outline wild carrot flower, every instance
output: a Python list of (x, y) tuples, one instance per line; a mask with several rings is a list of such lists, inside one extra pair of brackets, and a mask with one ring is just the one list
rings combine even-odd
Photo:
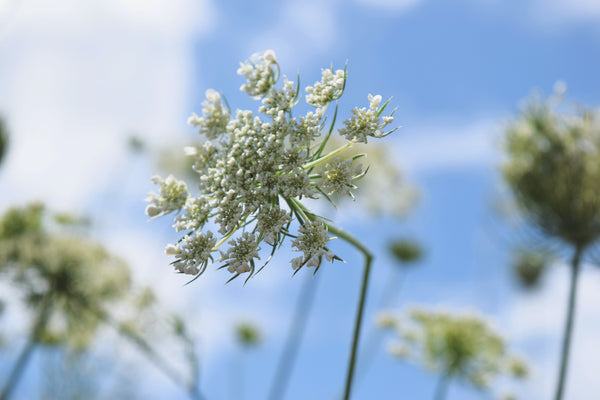
[[(333, 132), (337, 110), (337, 101), (344, 93), (347, 70), (323, 69), (322, 80), (306, 88), (306, 102), (316, 108), (296, 117), (292, 111), (300, 102), (299, 85), (283, 76), (281, 86), (276, 86), (279, 78), (279, 66), (274, 52), (269, 50), (240, 64), (238, 73), (247, 79), (240, 89), (259, 102), (258, 113), (248, 110), (231, 110), (218, 92), (208, 89), (200, 116), (194, 113), (188, 121), (206, 141), (200, 146), (185, 148), (184, 153), (193, 159), (193, 168), (199, 178), (197, 183), (189, 184), (170, 176), (165, 179), (154, 177), (153, 182), (159, 186), (159, 193), (149, 194), (146, 212), (149, 217), (156, 217), (175, 212), (174, 229), (184, 234), (178, 242), (167, 246), (166, 253), (175, 257), (173, 264), (176, 270), (191, 275), (201, 274), (210, 263), (217, 262), (236, 277), (247, 272), (251, 276), (266, 264), (287, 238), (292, 238), (292, 247), (303, 254), (291, 261), (294, 271), (303, 266), (319, 267), (324, 256), (329, 261), (339, 258), (327, 247), (332, 238), (326, 221), (306, 208), (300, 201), (305, 198), (328, 198), (333, 194), (354, 196), (352, 191), (357, 189), (356, 181), (364, 175), (362, 167), (352, 163), (358, 156), (348, 159), (340, 158), (340, 153), (357, 141), (366, 142), (367, 137), (383, 137), (390, 133), (382, 131), (394, 118), (390, 115), (381, 117), (388, 103), (381, 104), (381, 96), (368, 95), (369, 109), (355, 110), (340, 133), (348, 139), (342, 146), (325, 155), (323, 150)], [(334, 117), (326, 130), (325, 125), (328, 105), (336, 101)], [(270, 256), (261, 258), (261, 252), (269, 248)], [(199, 189), (199, 195), (192, 194), (188, 187)]]

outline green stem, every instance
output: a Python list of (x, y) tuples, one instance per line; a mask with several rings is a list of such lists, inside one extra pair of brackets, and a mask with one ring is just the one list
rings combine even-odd
[(373, 256), (369, 250), (360, 242), (350, 234), (324, 221), (324, 223), (328, 228), (329, 232), (333, 233), (350, 244), (363, 253), (365, 260), (365, 267), (363, 273), (359, 299), (356, 314), (355, 324), (346, 379), (344, 394), (343, 399), (346, 400), (350, 399), (351, 392), (357, 356), (358, 345), (360, 336), (360, 332), (362, 324), (365, 302), (368, 289), (368, 283)]
[(373, 256), (369, 249), (357, 239), (347, 232), (331, 224), (325, 220), (313, 214), (309, 213), (304, 214), (302, 211), (302, 204), (294, 198), (286, 200), (291, 209), (301, 212), (303, 216), (312, 221), (319, 219), (326, 226), (329, 232), (335, 235), (353, 246), (363, 254), (365, 258), (365, 267), (363, 273), (359, 299), (356, 312), (356, 316), (348, 366), (343, 399), (349, 400), (354, 376), (358, 347), (366, 297), (368, 289), (368, 284)]
[(561, 400), (563, 396), (567, 372), (572, 332), (575, 314), (575, 305), (576, 301), (578, 277), (580, 268), (581, 257), (583, 252), (583, 247), (577, 246), (575, 250), (571, 264), (571, 275), (569, 296), (568, 303), (567, 316), (564, 329), (559, 375), (555, 397), (555, 400)]
[(354, 140), (343, 145), (324, 156), (319, 158), (304, 165), (302, 169), (307, 170), (316, 166), (330, 159), (336, 155), (351, 147), (354, 143)]
[(436, 385), (434, 396), (434, 400), (444, 400), (446, 397), (450, 380), (450, 376), (446, 374), (440, 376)]
[(220, 240), (216, 243), (212, 249), (212, 251), (215, 251), (222, 245), (237, 232), (239, 228), (243, 225), (247, 217), (243, 217), (240, 222), (236, 227), (237, 228), (233, 229)]
[(0, 400), (8, 400), (16, 387), (35, 348), (39, 342), (39, 338), (47, 323), (51, 313), (51, 307), (50, 296), (47, 295), (42, 302), (40, 310), (36, 319), (31, 333), (25, 346), (21, 352), (9, 376), (9, 378), (0, 396)]

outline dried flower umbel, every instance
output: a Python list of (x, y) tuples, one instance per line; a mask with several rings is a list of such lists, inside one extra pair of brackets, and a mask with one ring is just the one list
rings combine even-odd
[[(193, 196), (188, 188), (192, 185), (170, 176), (165, 179), (156, 176), (151, 180), (160, 187), (159, 193), (150, 194), (146, 214), (152, 218), (175, 212), (174, 228), (185, 235), (177, 242), (167, 246), (166, 253), (176, 258), (173, 264), (177, 271), (193, 275), (200, 275), (210, 263), (218, 262), (236, 277), (245, 273), (250, 277), (267, 263), (286, 238), (291, 238), (292, 247), (301, 254), (290, 262), (295, 272), (304, 266), (320, 267), (323, 257), (330, 261), (338, 258), (327, 246), (331, 230), (327, 221), (307, 209), (300, 201), (304, 198), (328, 197), (335, 194), (354, 196), (352, 191), (357, 189), (355, 182), (366, 173), (361, 164), (351, 163), (363, 154), (346, 159), (337, 156), (355, 142), (366, 143), (369, 137), (384, 137), (393, 131), (383, 131), (393, 120), (392, 115), (381, 116), (389, 102), (381, 103), (381, 96), (368, 96), (369, 108), (355, 108), (339, 133), (347, 139), (346, 144), (327, 154), (323, 154), (326, 143), (332, 134), (337, 113), (337, 104), (330, 124), (325, 130), (327, 106), (342, 96), (346, 81), (346, 70), (325, 69), (322, 73), (322, 80), (307, 88), (306, 102), (315, 108), (298, 118), (291, 111), (300, 102), (299, 83), (294, 84), (284, 76), (282, 87), (278, 88), (279, 67), (273, 51), (266, 51), (241, 64), (238, 73), (248, 80), (240, 88), (261, 103), (256, 114), (248, 110), (231, 111), (219, 93), (211, 89), (207, 90), (201, 116), (194, 114), (189, 120), (206, 140), (203, 145), (185, 148), (185, 153), (194, 159), (194, 169), (199, 175), (199, 196)], [(269, 256), (262, 261), (260, 249), (271, 248)], [(218, 227), (217, 233), (205, 228), (211, 221)]]
[[(324, 150), (334, 130), (338, 108), (337, 101), (345, 90), (347, 70), (323, 69), (321, 81), (307, 88), (306, 102), (314, 109), (300, 116), (295, 116), (292, 109), (300, 103), (299, 79), (295, 85), (283, 75), (281, 87), (276, 87), (280, 74), (278, 62), (272, 50), (257, 54), (241, 64), (238, 73), (247, 79), (240, 89), (261, 103), (256, 114), (247, 109), (232, 112), (222, 97), (214, 90), (208, 90), (201, 115), (194, 114), (189, 120), (206, 140), (203, 145), (185, 148), (185, 153), (194, 159), (193, 169), (198, 173), (200, 196), (193, 196), (188, 189), (189, 185), (171, 176), (165, 179), (154, 177), (153, 181), (160, 186), (160, 192), (149, 195), (146, 212), (149, 217), (158, 217), (176, 211), (174, 227), (185, 234), (178, 242), (167, 246), (166, 253), (175, 256), (174, 267), (180, 272), (200, 276), (210, 263), (217, 262), (236, 277), (248, 272), (248, 279), (267, 264), (275, 252), (290, 237), (292, 247), (301, 254), (290, 261), (295, 272), (306, 266), (320, 267), (324, 257), (330, 261), (341, 259), (327, 247), (334, 234), (351, 244), (365, 255), (365, 264), (348, 368), (344, 398), (349, 399), (372, 256), (368, 249), (352, 236), (332, 224), (326, 219), (310, 211), (301, 201), (306, 198), (316, 199), (322, 197), (333, 203), (331, 195), (353, 195), (352, 191), (357, 189), (356, 183), (367, 171), (353, 163), (362, 153), (343, 160), (341, 153), (357, 142), (367, 143), (368, 138), (383, 138), (396, 129), (386, 131), (386, 127), (393, 122), (392, 112), (383, 116), (390, 100), (383, 103), (381, 96), (368, 95), (369, 107), (355, 108), (339, 133), (347, 142), (327, 154)], [(331, 123), (327, 123), (327, 109), (335, 101)], [(267, 259), (260, 259), (263, 248), (271, 247)], [(216, 234), (206, 227), (209, 223), (218, 226)]]

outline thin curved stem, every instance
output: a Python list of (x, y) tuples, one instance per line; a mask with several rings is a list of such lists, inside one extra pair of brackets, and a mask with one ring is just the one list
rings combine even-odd
[(284, 398), (285, 393), (297, 356), (311, 310), (316, 289), (317, 275), (314, 280), (309, 274), (305, 279), (297, 303), (294, 318), (290, 326), (285, 345), (280, 357), (272, 383), (268, 398), (271, 400), (279, 400)]
[(568, 301), (567, 316), (564, 329), (559, 375), (557, 385), (555, 396), (555, 400), (561, 400), (563, 396), (568, 366), (571, 339), (574, 321), (577, 291), (577, 286), (581, 260), (583, 249), (581, 246), (576, 246), (571, 265), (571, 274), (569, 296)]
[(369, 250), (358, 240), (348, 233), (326, 222), (324, 222), (330, 232), (349, 243), (362, 252), (365, 258), (365, 265), (362, 278), (360, 293), (357, 309), (353, 336), (347, 373), (343, 399), (346, 400), (350, 399), (355, 367), (356, 363), (358, 346), (366, 297), (368, 289), (368, 285), (372, 260), (373, 256)]
[(352, 235), (345, 231), (331, 224), (326, 220), (311, 213), (302, 213), (303, 206), (299, 201), (293, 198), (285, 198), (290, 208), (296, 211), (301, 212), (303, 217), (313, 221), (318, 219), (326, 226), (329, 232), (353, 246), (363, 254), (365, 259), (365, 265), (363, 273), (359, 298), (356, 312), (355, 323), (345, 384), (343, 400), (349, 400), (350, 398), (356, 363), (358, 346), (363, 317), (365, 302), (368, 289), (368, 285), (373, 255), (367, 247)]

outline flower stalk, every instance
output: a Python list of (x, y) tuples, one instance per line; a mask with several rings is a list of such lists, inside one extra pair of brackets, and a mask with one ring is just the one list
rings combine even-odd
[(571, 268), (570, 285), (566, 320), (565, 322), (561, 352), (559, 375), (555, 395), (555, 400), (560, 400), (563, 398), (565, 383), (568, 367), (571, 339), (574, 322), (576, 306), (576, 300), (581, 258), (584, 250), (578, 246), (575, 250), (571, 263)]
[(40, 336), (46, 327), (46, 326), (50, 317), (52, 308), (49, 296), (46, 296), (43, 300), (33, 326), (32, 331), (25, 346), (21, 352), (10, 374), (5, 386), (0, 395), (0, 400), (8, 400), (17, 386), (35, 348), (39, 344)]

